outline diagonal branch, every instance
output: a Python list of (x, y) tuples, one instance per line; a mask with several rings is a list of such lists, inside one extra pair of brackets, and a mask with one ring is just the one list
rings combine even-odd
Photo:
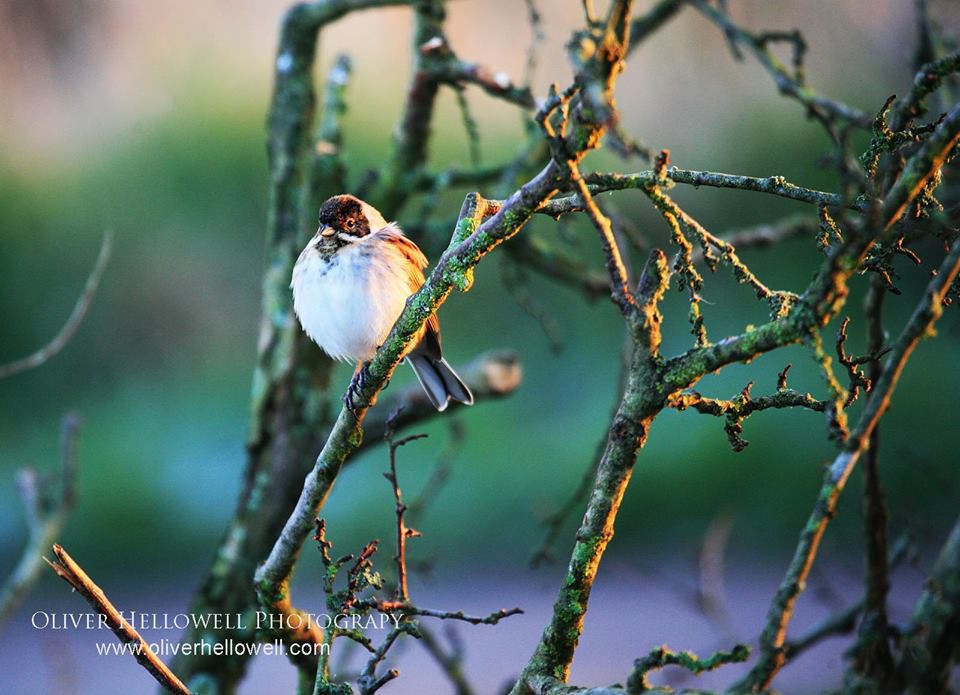
[(802, 82), (801, 65), (798, 60), (797, 74), (792, 75), (776, 56), (767, 46), (769, 39), (785, 37), (770, 34), (758, 35), (747, 31), (735, 23), (727, 13), (704, 0), (689, 0), (687, 1), (726, 33), (736, 51), (740, 46), (751, 52), (754, 56), (772, 76), (780, 93), (795, 99), (804, 105), (812, 115), (829, 128), (835, 120), (841, 120), (867, 129), (873, 120), (870, 115), (841, 103), (821, 96)]
[(651, 254), (638, 286), (636, 297), (642, 324), (633, 346), (627, 380), (621, 400), (610, 426), (606, 446), (599, 462), (590, 501), (577, 534), (567, 573), (556, 599), (553, 614), (532, 657), (522, 672), (511, 693), (522, 695), (537, 691), (536, 683), (544, 678), (566, 680), (580, 634), (590, 595), (601, 557), (613, 536), (615, 519), (631, 476), (637, 453), (646, 440), (649, 423), (662, 406), (657, 387), (659, 376), (660, 316), (658, 305), (667, 289), (668, 273), (666, 257), (661, 250), (655, 250)]
[(630, 288), (626, 270), (619, 246), (615, 238), (610, 220), (600, 209), (591, 194), (575, 163), (569, 163), (570, 179), (578, 193), (587, 214), (600, 236), (608, 273), (610, 278), (610, 290), (613, 300), (618, 306), (621, 312), (631, 325), (636, 324), (636, 301)]
[(803, 530), (793, 558), (769, 611), (766, 626), (761, 636), (759, 660), (745, 679), (738, 685), (738, 689), (755, 692), (766, 689), (785, 662), (786, 656), (784, 647), (787, 629), (795, 603), (802, 590), (816, 555), (820, 541), (833, 514), (840, 494), (858, 460), (868, 446), (871, 434), (889, 405), (891, 397), (907, 361), (921, 339), (928, 334), (942, 313), (942, 302), (960, 267), (960, 240), (952, 247), (893, 346), (880, 378), (873, 388), (873, 393), (843, 449), (826, 472), (815, 506)]
[(56, 557), (56, 562), (46, 561), (51, 569), (83, 597), (101, 617), (101, 624), (109, 627), (123, 643), (131, 646), (130, 651), (138, 662), (169, 692), (190, 695), (190, 691), (180, 680), (159, 658), (131, 624), (125, 620), (104, 593), (60, 545), (54, 544), (52, 550)]

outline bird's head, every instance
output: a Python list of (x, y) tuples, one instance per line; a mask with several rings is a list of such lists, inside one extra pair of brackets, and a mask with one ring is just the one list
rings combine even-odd
[(345, 194), (331, 197), (322, 204), (319, 211), (319, 227), (314, 240), (317, 248), (336, 248), (363, 240), (367, 236), (378, 231), (387, 225), (381, 214), (373, 207), (354, 196)]

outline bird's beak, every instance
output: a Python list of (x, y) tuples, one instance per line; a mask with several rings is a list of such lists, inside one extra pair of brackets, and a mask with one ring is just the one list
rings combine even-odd
[(318, 230), (319, 235), (324, 238), (328, 238), (334, 235), (335, 231), (333, 228), (327, 225), (321, 225)]

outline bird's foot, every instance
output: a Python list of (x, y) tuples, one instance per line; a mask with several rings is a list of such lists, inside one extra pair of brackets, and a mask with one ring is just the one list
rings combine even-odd
[[(355, 372), (346, 392), (343, 397), (344, 404), (355, 416), (357, 413), (356, 401), (361, 396), (361, 392), (365, 388), (370, 377), (368, 367), (368, 363), (362, 363)], [(369, 405), (373, 405), (374, 401), (372, 399)]]

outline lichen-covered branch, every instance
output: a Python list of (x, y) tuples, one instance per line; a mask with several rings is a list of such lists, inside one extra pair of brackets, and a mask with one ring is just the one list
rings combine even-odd
[(926, 102), (927, 98), (939, 89), (943, 82), (947, 77), (960, 71), (960, 51), (926, 63), (920, 68), (915, 76), (909, 93), (895, 103), (890, 121), (890, 126), (893, 131), (899, 131), (909, 126), (911, 122), (927, 113), (928, 109)]
[(600, 559), (613, 536), (615, 519), (634, 466), (637, 452), (645, 441), (650, 421), (662, 406), (658, 392), (660, 332), (659, 302), (666, 291), (669, 272), (664, 254), (657, 249), (651, 254), (636, 292), (638, 312), (636, 333), (625, 390), (609, 430), (606, 447), (598, 465), (594, 487), (582, 522), (577, 534), (568, 569), (554, 605), (553, 615), (533, 655), (521, 674), (512, 692), (518, 695), (537, 691), (533, 682), (542, 677), (566, 680), (580, 633)]
[(814, 508), (804, 528), (786, 575), (772, 603), (765, 628), (760, 639), (760, 657), (750, 673), (739, 685), (739, 689), (756, 692), (766, 689), (785, 662), (786, 633), (795, 602), (802, 590), (816, 555), (819, 543), (833, 514), (838, 498), (858, 460), (868, 445), (870, 436), (880, 418), (886, 410), (903, 368), (918, 343), (930, 330), (942, 312), (942, 303), (947, 291), (960, 269), (960, 242), (956, 242), (946, 257), (903, 330), (893, 345), (880, 378), (873, 388), (873, 394), (841, 452), (827, 470)]
[[(697, 187), (704, 186), (758, 192), (817, 205), (838, 207), (847, 205), (841, 195), (802, 187), (791, 183), (781, 176), (755, 177), (704, 171), (688, 170), (671, 166), (662, 171), (662, 176), (672, 182)], [(632, 174), (592, 174), (585, 177), (593, 192), (630, 189), (646, 189), (657, 182), (657, 173), (653, 171), (644, 171)], [(854, 204), (853, 209), (865, 209), (862, 204)]]
[(913, 202), (929, 184), (932, 177), (938, 177), (947, 157), (954, 152), (960, 137), (960, 103), (957, 103), (923, 143), (918, 152), (910, 157), (898, 179), (884, 199), (882, 211), (883, 226), (886, 231), (900, 220)]
[(804, 408), (823, 413), (827, 406), (827, 402), (818, 400), (808, 393), (802, 393), (785, 387), (779, 388), (775, 393), (757, 398), (750, 396), (753, 382), (749, 382), (737, 397), (731, 400), (724, 400), (705, 397), (695, 391), (686, 391), (675, 395), (668, 401), (667, 406), (679, 410), (693, 409), (700, 413), (726, 418), (725, 431), (734, 451), (741, 451), (750, 443), (742, 438), (742, 421), (754, 413), (765, 409)]
[(940, 692), (948, 692), (951, 668), (956, 659), (957, 633), (960, 628), (960, 521), (952, 529), (927, 580), (924, 592), (918, 600), (905, 634), (898, 669), (906, 691), (912, 695)]
[(653, 686), (648, 683), (647, 676), (651, 671), (658, 670), (670, 665), (679, 666), (689, 671), (695, 675), (714, 670), (724, 665), (746, 661), (749, 656), (749, 649), (744, 645), (736, 645), (731, 651), (719, 651), (704, 659), (699, 658), (696, 654), (687, 651), (676, 653), (664, 647), (658, 647), (646, 656), (636, 660), (634, 670), (627, 682), (627, 692), (631, 694), (640, 693), (651, 690)]

